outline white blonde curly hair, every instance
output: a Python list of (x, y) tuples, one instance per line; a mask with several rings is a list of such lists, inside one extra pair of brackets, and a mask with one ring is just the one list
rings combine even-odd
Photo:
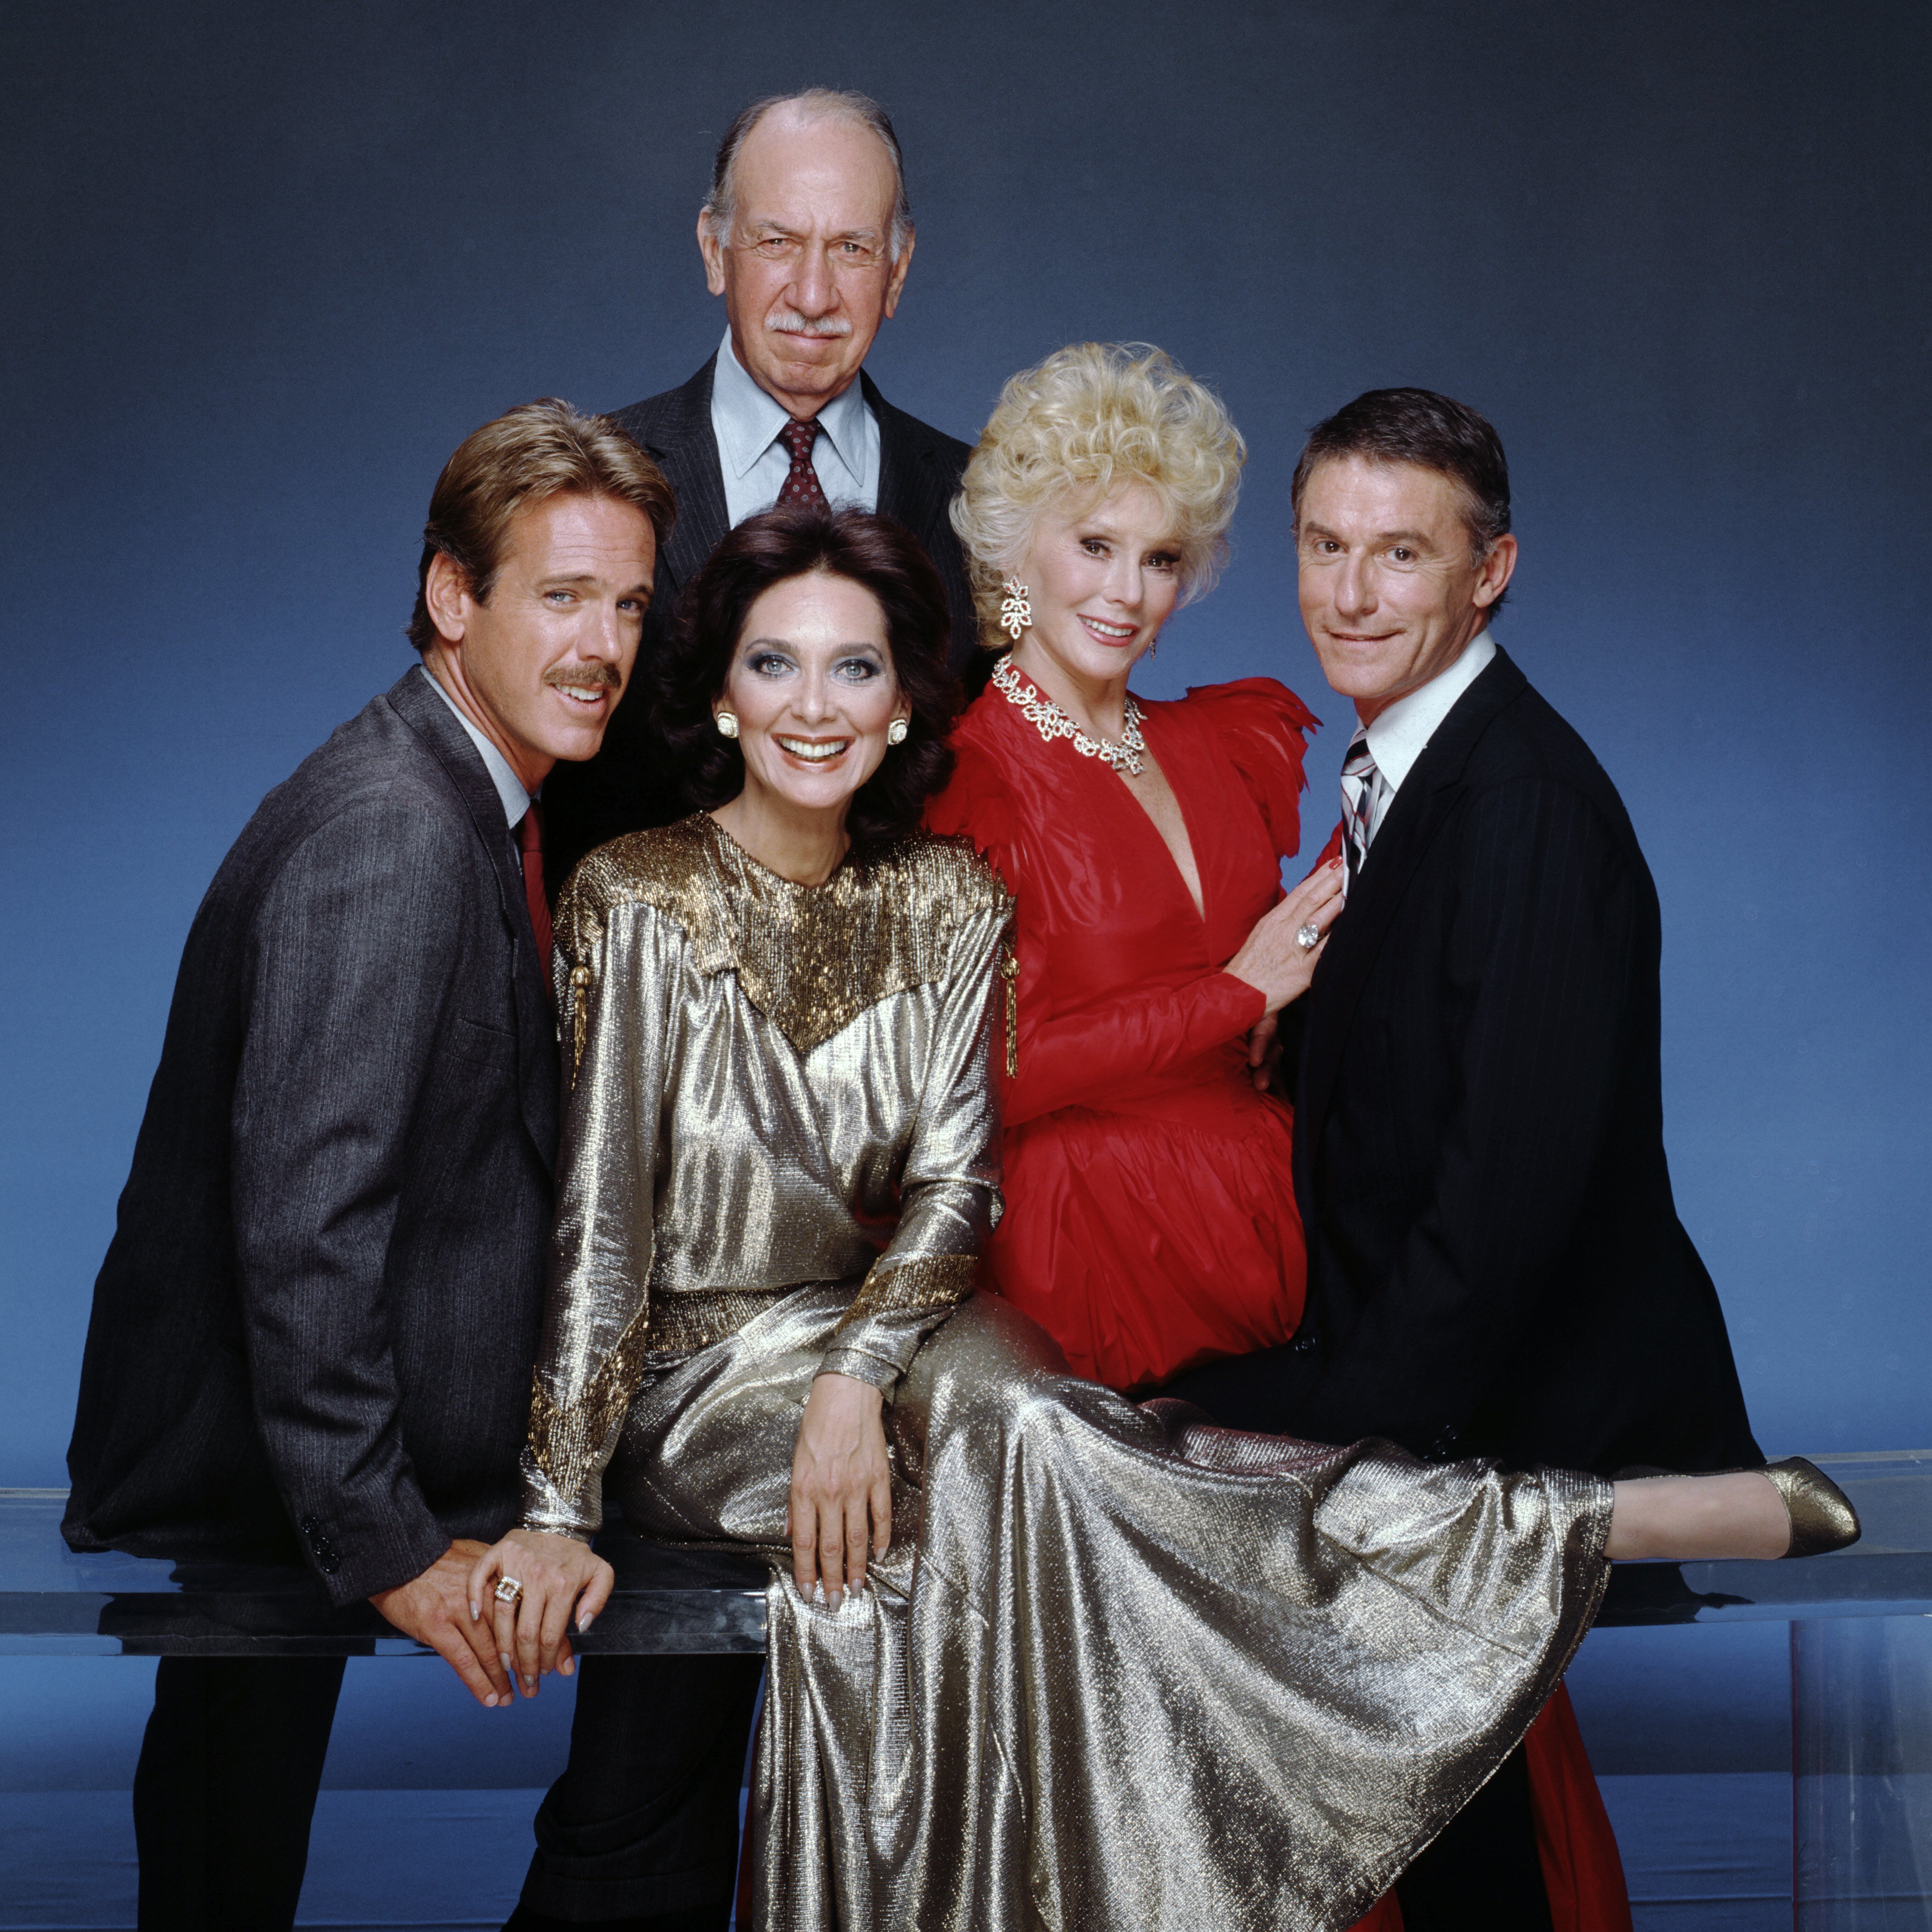
[(1227, 534), (1237, 503), (1246, 446), (1221, 401), (1156, 346), (1089, 342), (1066, 346), (1009, 380), (969, 460), (950, 516), (966, 554), (982, 644), (992, 650), (1007, 647), (998, 622), (1005, 578), (1019, 573), (1042, 513), (1064, 502), (1096, 503), (1125, 485), (1144, 484), (1168, 508), (1180, 560), (1181, 604), (1210, 590), (1228, 554)]

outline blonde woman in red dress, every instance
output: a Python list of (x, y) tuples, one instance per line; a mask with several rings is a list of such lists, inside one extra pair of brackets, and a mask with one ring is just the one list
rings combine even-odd
[[(967, 835), (998, 869), (1018, 903), (1003, 1100), (1005, 1211), (982, 1263), (982, 1280), (1050, 1332), (1077, 1372), (1129, 1393), (1148, 1392), (1195, 1365), (1288, 1342), (1301, 1318), (1306, 1262), (1291, 1173), (1292, 1111), (1249, 1075), (1250, 1030), (1305, 992), (1340, 902), (1339, 861), (1283, 895), (1280, 867), (1299, 851), (1304, 736), (1316, 721), (1292, 692), (1267, 677), (1195, 689), (1178, 703), (1136, 700), (1129, 676), (1176, 608), (1212, 586), (1235, 506), (1245, 446), (1221, 404), (1156, 349), (1082, 344), (1011, 380), (971, 458), (953, 514), (972, 570), (983, 638), (1002, 652), (992, 680), (956, 731), (956, 775), (928, 812), (934, 830)], [(1616, 1847), (1564, 1694), (1559, 1690), (1531, 1732), (1528, 1763), (1554, 1932), (1627, 1932), (1630, 1923)], [(1402, 1922), (1393, 1897), (1364, 1924), (1390, 1932)]]

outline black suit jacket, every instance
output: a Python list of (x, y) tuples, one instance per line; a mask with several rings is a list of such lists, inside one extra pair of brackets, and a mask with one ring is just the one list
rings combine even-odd
[(1660, 907), (1621, 799), (1588, 748), (1500, 651), (1439, 728), (1394, 797), (1307, 995), (1296, 1112), (1295, 1178), (1310, 1262), (1304, 1388), (1294, 1410), (1299, 1432), (1334, 1442), (1381, 1434), (1437, 1457), (1468, 1454), (1610, 1471), (1638, 1462), (1691, 1471), (1757, 1460), (1714, 1288), (1676, 1213), (1663, 1143), (1660, 1065)]
[[(679, 591), (698, 572), (730, 527), (720, 458), (710, 420), (715, 355), (684, 385), (614, 412), (616, 420), (661, 467), (675, 494), (679, 512), (671, 538), (658, 554), (653, 593), (639, 650), (643, 663), (668, 632)], [(546, 867), (554, 892), (584, 853), (628, 831), (671, 822), (688, 809), (664, 766), (634, 681), (610, 720), (600, 753), (588, 763), (558, 767), (544, 787)], [(932, 556), (945, 586), (951, 619), (950, 663), (962, 671), (973, 661), (976, 628), (964, 561), (947, 513), (970, 451), (968, 446), (889, 404), (862, 371), (862, 394), (878, 423), (881, 449), (878, 509), (908, 526)]]
[(551, 1210), (559, 1078), (555, 1040), (514, 844), (497, 792), (470, 739), (418, 669), (347, 722), (263, 801), (220, 868), (192, 924), (115, 1234), (96, 1284), (69, 1466), (74, 1487), (64, 1529), (71, 1546), (172, 1557), (303, 1555), (340, 1604), (418, 1575), (460, 1534), (493, 1538), (514, 1522)]

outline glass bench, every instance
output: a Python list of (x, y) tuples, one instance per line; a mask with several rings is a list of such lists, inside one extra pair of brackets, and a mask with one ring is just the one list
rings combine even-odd
[[(1918, 1932), (1932, 1927), (1932, 1450), (1815, 1457), (1853, 1498), (1864, 1522), (1864, 1539), (1852, 1550), (1804, 1562), (1622, 1564), (1615, 1572), (1600, 1622), (1607, 1625), (1778, 1621), (1791, 1627), (1796, 1924), (1800, 1932)], [(0, 1654), (418, 1654), (420, 1648), (364, 1606), (332, 1610), (304, 1570), (70, 1553), (58, 1537), (63, 1492), (0, 1489)], [(598, 1540), (618, 1574), (612, 1601), (579, 1647), (584, 1653), (760, 1652), (765, 1641), (764, 1567), (754, 1559), (653, 1546), (620, 1532)]]

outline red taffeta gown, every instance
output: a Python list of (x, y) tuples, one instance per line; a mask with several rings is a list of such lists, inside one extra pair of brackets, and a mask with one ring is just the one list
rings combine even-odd
[(1253, 680), (1144, 706), (1143, 734), (1183, 809), (1200, 879), (1205, 910), (1200, 913), (1154, 822), (1108, 767), (1061, 739), (1049, 745), (1004, 694), (989, 686), (955, 734), (958, 768), (928, 815), (936, 830), (965, 833), (1000, 870), (1017, 899), (1017, 1069), (1004, 1087), (1006, 1212), (988, 1253), (988, 1282), (1053, 1334), (1077, 1371), (1120, 1390), (1146, 1388), (1203, 1360), (1277, 1345), (1292, 1336), (1301, 1314), (1306, 1263), (1292, 1182), (1290, 1109), (1256, 1090), (1246, 1074), (1245, 1034), (1262, 1016), (1262, 995), (1221, 969), (1279, 896), (1281, 858), (1298, 850), (1303, 734), (1314, 722), (1298, 699), (1274, 680)]
[[(1182, 809), (1202, 891), (1200, 910), (1152, 820), (1108, 767), (1063, 738), (1047, 742), (1018, 706), (989, 686), (956, 731), (956, 773), (928, 814), (934, 830), (967, 836), (1000, 871), (1017, 901), (1015, 1064), (1003, 1084), (1005, 1213), (984, 1262), (986, 1282), (1049, 1332), (1078, 1372), (1124, 1391), (1150, 1388), (1199, 1362), (1277, 1345), (1292, 1337), (1303, 1311), (1306, 1259), (1291, 1174), (1292, 1113), (1280, 1098), (1256, 1092), (1246, 1072), (1246, 1034), (1262, 1014), (1262, 995), (1222, 969), (1280, 896), (1281, 861), (1298, 852), (1304, 734), (1316, 721), (1278, 681), (1251, 679), (1192, 690), (1183, 702), (1142, 702), (1143, 736)], [(1620, 1863), (1565, 1694), (1559, 1690), (1527, 1740), (1540, 1847), (1556, 1932), (1630, 1932)], [(1359, 1932), (1397, 1932), (1401, 1916), (1391, 1898)]]

